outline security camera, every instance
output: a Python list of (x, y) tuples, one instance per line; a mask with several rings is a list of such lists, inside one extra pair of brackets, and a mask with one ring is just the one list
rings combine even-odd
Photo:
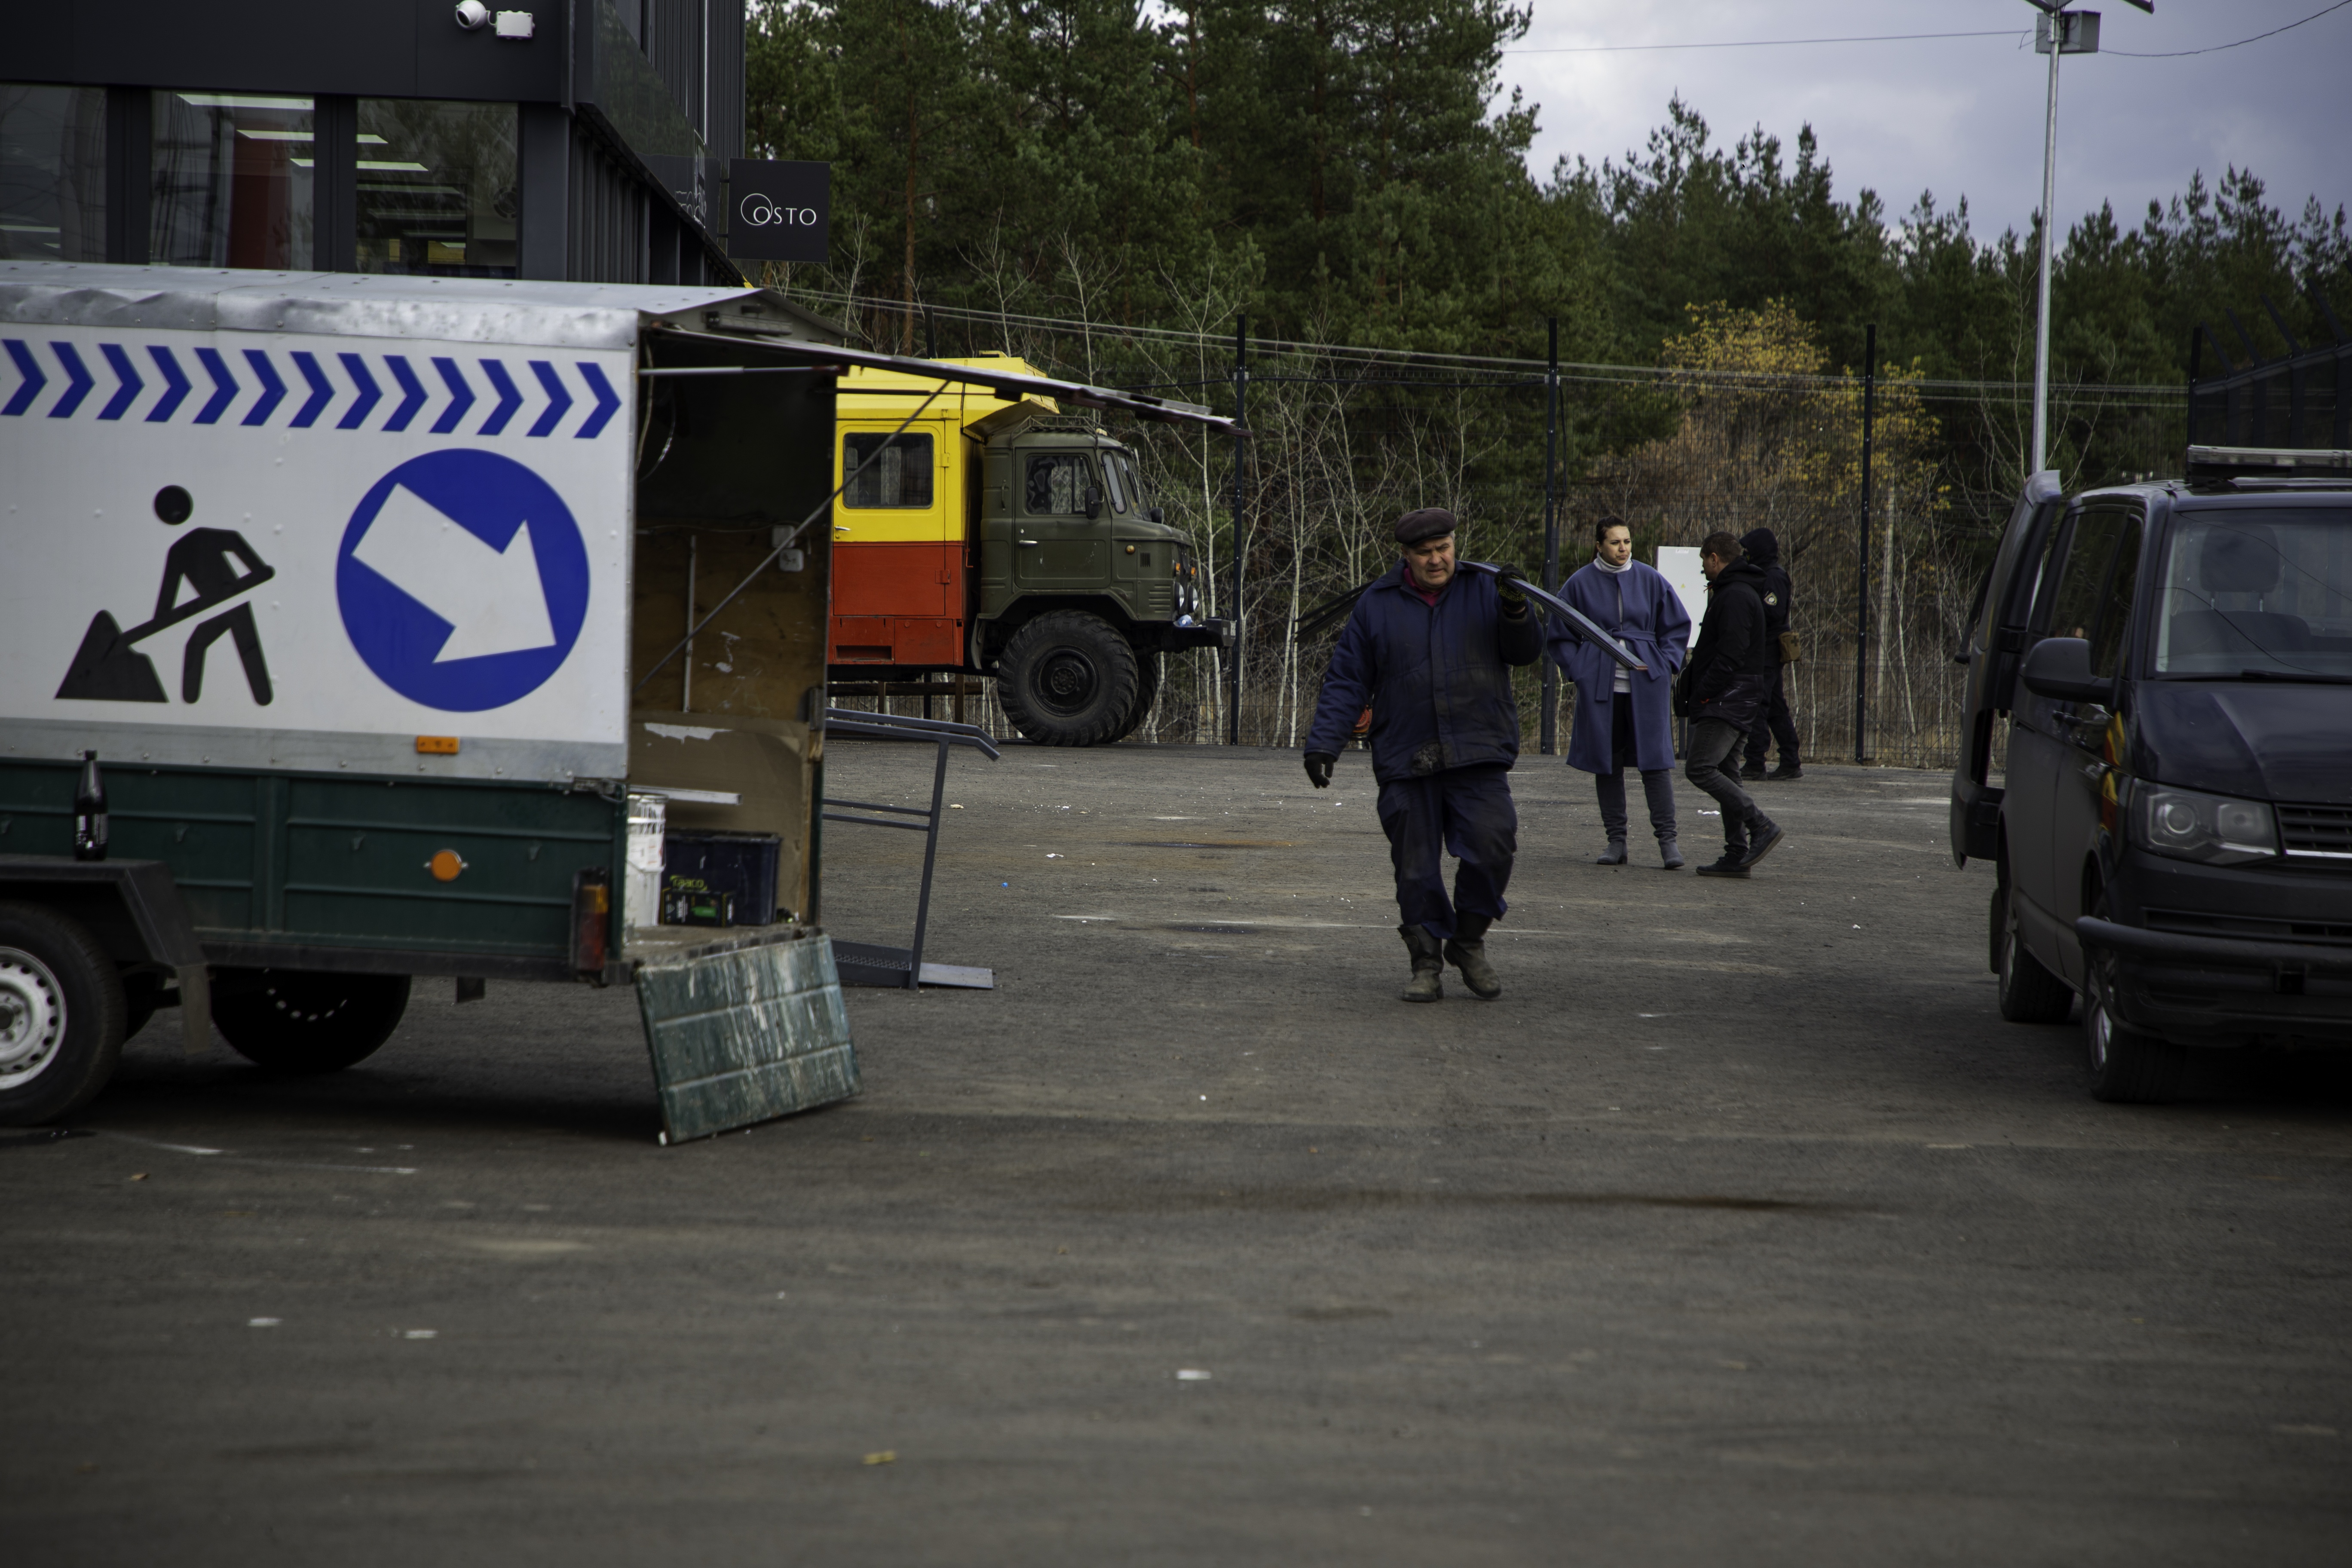
[(455, 19), (461, 29), (471, 30), (479, 28), (490, 19), (489, 9), (478, 0), (460, 0), (455, 8)]

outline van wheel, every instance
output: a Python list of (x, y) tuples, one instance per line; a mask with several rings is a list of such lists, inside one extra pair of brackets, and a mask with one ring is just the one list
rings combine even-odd
[(1041, 745), (1087, 746), (1115, 739), (1133, 710), (1139, 679), (1135, 651), (1122, 636), (1101, 617), (1082, 611), (1065, 610), (1044, 613), (1022, 626), (1008, 642), (999, 662), (999, 699), (1009, 721), (1027, 739)]
[(0, 902), (0, 1125), (32, 1125), (58, 1121), (89, 1102), (108, 1082), (120, 1058), (129, 1011), (121, 983), (111, 958), (79, 922), (37, 905)]
[(404, 1013), (411, 984), (409, 976), (290, 971), (287, 970), (215, 970), (213, 1022), (235, 1050), (260, 1067), (285, 1073), (323, 1073), (345, 1069), (370, 1056), (390, 1037)]
[(2035, 959), (2021, 942), (2011, 890), (2006, 883), (1994, 889), (1992, 917), (1995, 923), (1995, 952), (2000, 1011), (2010, 1022), (2050, 1024), (2065, 1022), (2074, 999), (2073, 990)]
[[(2113, 956), (2086, 952), (2086, 978), (2083, 1018), (2090, 1091), (2094, 1099), (2105, 1102), (2164, 1103), (2176, 1096), (2188, 1062), (2187, 1047), (2128, 1027), (2116, 1013), (2113, 1002)], [(2106, 900), (2102, 895), (2092, 911), (2097, 918), (2108, 919)]]
[(1161, 685), (1161, 656), (1155, 652), (1138, 652), (1138, 682), (1134, 702), (1119, 731), (1112, 737), (1113, 741), (1125, 740), (1148, 719), (1156, 702)]

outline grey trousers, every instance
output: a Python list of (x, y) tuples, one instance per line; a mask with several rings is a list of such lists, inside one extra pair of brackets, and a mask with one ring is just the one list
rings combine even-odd
[[(1677, 832), (1671, 769), (1638, 770), (1643, 785), (1650, 821), (1656, 838), (1661, 844), (1676, 841)], [(1609, 842), (1623, 842), (1628, 837), (1628, 801), (1625, 771), (1594, 775), (1600, 808)]]
[(1726, 845), (1730, 848), (1743, 848), (1748, 844), (1750, 832), (1771, 826), (1736, 777), (1739, 750), (1746, 738), (1746, 730), (1723, 719), (1695, 719), (1689, 725), (1685, 766), (1688, 780), (1720, 803)]

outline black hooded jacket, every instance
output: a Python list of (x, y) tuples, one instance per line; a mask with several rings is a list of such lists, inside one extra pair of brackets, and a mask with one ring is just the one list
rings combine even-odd
[(1745, 728), (1753, 724), (1769, 695), (1769, 676), (1778, 664), (1777, 642), (1769, 628), (1763, 594), (1765, 573), (1745, 559), (1727, 564), (1711, 582), (1701, 629), (1682, 678), (1685, 710), (1692, 719), (1722, 719)]
[(1781, 563), (1777, 538), (1769, 528), (1758, 528), (1743, 537), (1740, 542), (1747, 560), (1763, 572), (1765, 579), (1762, 591), (1768, 630), (1776, 642), (1780, 635), (1789, 630), (1793, 605), (1793, 593), (1790, 576)]

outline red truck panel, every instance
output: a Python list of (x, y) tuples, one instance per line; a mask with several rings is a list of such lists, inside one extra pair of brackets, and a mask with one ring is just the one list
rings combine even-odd
[(964, 658), (965, 548), (960, 543), (840, 543), (834, 546), (832, 637), (828, 661), (834, 664), (961, 665)]

